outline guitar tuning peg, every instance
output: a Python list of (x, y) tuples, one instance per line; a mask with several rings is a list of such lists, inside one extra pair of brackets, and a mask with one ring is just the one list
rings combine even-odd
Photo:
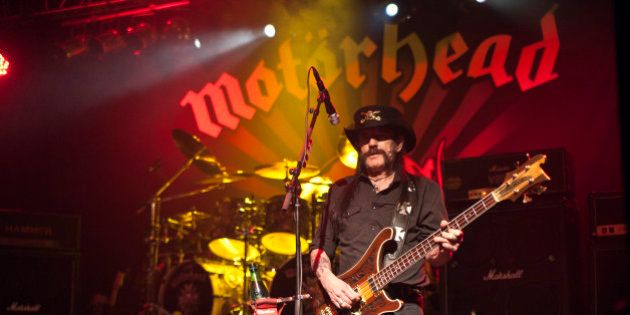
[(527, 160), (531, 159), (530, 158), (530, 153), (525, 153)]
[(535, 187), (534, 188), (533, 192), (539, 195), (546, 191), (547, 189), (547, 187), (545, 186), (539, 185)]
[(533, 200), (531, 196), (527, 193), (525, 193), (523, 194), (522, 203), (525, 204), (526, 204), (532, 201)]

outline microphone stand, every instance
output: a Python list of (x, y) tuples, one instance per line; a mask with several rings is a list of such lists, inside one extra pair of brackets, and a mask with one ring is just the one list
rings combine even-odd
[[(167, 181), (159, 188), (151, 198), (150, 203), (150, 227), (149, 236), (146, 241), (149, 243), (148, 260), (146, 303), (147, 308), (145, 314), (158, 314), (160, 310), (155, 307), (157, 305), (156, 296), (156, 285), (155, 272), (159, 257), (159, 247), (161, 242), (160, 233), (160, 206), (162, 202), (161, 196), (164, 192), (183, 172), (187, 170), (190, 166), (207, 148), (202, 147)], [(171, 201), (173, 198), (169, 198)]]
[(301, 184), (299, 181), (299, 176), (303, 167), (305, 167), (308, 159), (308, 155), (311, 149), (312, 141), (312, 134), (319, 112), (320, 107), (326, 96), (320, 91), (317, 101), (317, 105), (315, 109), (312, 113), (313, 116), (307, 131), (305, 143), (300, 154), (296, 168), (289, 171), (292, 175), (290, 182), (286, 184), (286, 188), (287, 192), (282, 207), (282, 211), (287, 211), (292, 204), (295, 208), (294, 215), (295, 224), (296, 250), (295, 256), (296, 264), (296, 282), (295, 305), (294, 314), (298, 315), (302, 315), (302, 302), (303, 296), (301, 295), (302, 279), (302, 258), (301, 251), (299, 215), (301, 206), (299, 197), (301, 190)]

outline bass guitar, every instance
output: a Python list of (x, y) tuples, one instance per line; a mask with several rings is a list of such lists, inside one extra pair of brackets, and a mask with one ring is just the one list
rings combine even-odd
[[(320, 301), (315, 314), (324, 315), (351, 314), (376, 315), (399, 310), (402, 306), (402, 301), (390, 298), (384, 290), (385, 286), (415, 263), (423, 259), (438, 244), (434, 242), (434, 238), (440, 234), (441, 230), (436, 231), (424, 240), (403, 254), (387, 266), (382, 266), (381, 258), (383, 253), (383, 243), (392, 240), (394, 233), (392, 228), (385, 228), (379, 232), (360, 260), (351, 268), (338, 277), (350, 285), (360, 295), (361, 300), (349, 310), (336, 308), (324, 293), (325, 301)], [(515, 201), (523, 194), (523, 203), (531, 201), (530, 193), (540, 194), (546, 189), (541, 183), (551, 179), (540, 166), (546, 161), (546, 155), (539, 154), (533, 157), (515, 170), (507, 174), (503, 183), (450, 221), (447, 227), (455, 229), (462, 229), (498, 203), (508, 199)]]

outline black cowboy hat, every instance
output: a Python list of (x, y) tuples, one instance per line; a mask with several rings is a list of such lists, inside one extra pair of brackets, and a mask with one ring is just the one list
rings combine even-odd
[(359, 151), (358, 137), (359, 131), (369, 128), (380, 127), (384, 127), (399, 131), (404, 137), (404, 147), (406, 152), (410, 152), (414, 148), (416, 141), (416, 137), (414, 132), (410, 125), (403, 119), (402, 113), (395, 108), (390, 106), (378, 105), (371, 105), (369, 106), (361, 107), (354, 113), (354, 123), (350, 126), (344, 129), (345, 132), (348, 139), (356, 150)]

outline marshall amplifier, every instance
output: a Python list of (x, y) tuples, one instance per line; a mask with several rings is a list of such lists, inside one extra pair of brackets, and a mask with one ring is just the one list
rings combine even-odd
[[(515, 169), (520, 164), (527, 160), (527, 153), (512, 153), (506, 154), (449, 160), (445, 160), (442, 165), (443, 187), (446, 203), (456, 203), (479, 199), (484, 195), (500, 185), (505, 179), (505, 174)], [(548, 190), (543, 194), (543, 198), (560, 194), (565, 194), (572, 191), (572, 186), (569, 177), (567, 155), (563, 149), (550, 149), (527, 152), (532, 156), (539, 154), (547, 154), (547, 161), (542, 167), (552, 180), (544, 185)]]
[(75, 314), (75, 301), (77, 293), (77, 277), (79, 269), (79, 217), (62, 215), (27, 213), (21, 212), (0, 210), (0, 260), (2, 264), (0, 271), (0, 314)]
[(53, 214), (43, 214), (4, 210), (0, 210), (0, 247), (15, 248), (24, 248), (39, 249), (79, 251), (79, 244), (80, 222), (78, 216), (74, 216)]
[(630, 310), (630, 285), (628, 270), (629, 263), (627, 245), (628, 236), (623, 193), (591, 193), (588, 198), (589, 202), (589, 282), (590, 314), (628, 314)]
[(576, 303), (570, 300), (577, 295), (579, 276), (576, 231), (577, 226), (575, 209), (562, 203), (534, 199), (532, 203), (525, 205), (507, 202), (498, 205), (468, 226), (464, 232), (465, 240), (444, 269), (440, 281), (440, 291), (442, 298), (442, 314), (477, 314), (544, 315), (575, 314), (576, 310), (570, 307)]

